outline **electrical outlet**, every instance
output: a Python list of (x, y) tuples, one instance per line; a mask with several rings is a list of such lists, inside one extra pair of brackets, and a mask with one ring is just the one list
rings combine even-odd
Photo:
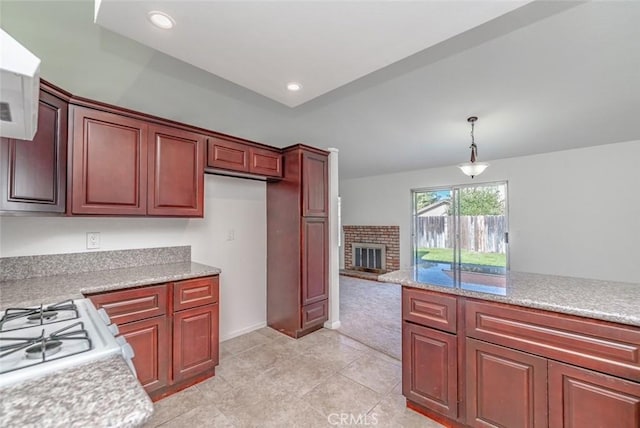
[(98, 232), (87, 232), (86, 235), (86, 248), (89, 249), (99, 249), (100, 247), (100, 233)]
[(231, 241), (235, 240), (235, 231), (232, 227), (232, 229), (229, 229), (227, 233), (227, 241)]

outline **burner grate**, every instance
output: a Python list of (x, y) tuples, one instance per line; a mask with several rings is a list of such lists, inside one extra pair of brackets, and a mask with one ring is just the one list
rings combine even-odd
[(78, 309), (73, 300), (68, 300), (54, 304), (29, 308), (8, 308), (5, 312), (4, 316), (0, 319), (0, 332), (5, 331), (10, 331), (33, 326), (34, 325), (42, 325), (54, 322), (61, 313), (70, 312), (72, 316), (68, 316), (64, 319), (77, 319), (79, 316)]
[[(84, 323), (79, 321), (51, 333), (47, 336), (43, 329), (40, 335), (33, 337), (0, 337), (0, 341), (11, 341), (11, 344), (0, 346), (0, 360), (13, 354), (24, 350), (26, 358), (35, 360), (32, 365), (43, 363), (51, 360), (70, 356), (89, 351), (93, 348), (91, 340), (87, 331), (84, 327)], [(65, 342), (71, 342), (74, 341), (84, 341), (85, 346), (80, 349), (73, 352), (69, 352), (58, 354)], [(0, 373), (6, 373), (24, 367), (15, 367), (17, 368), (0, 369)], [(57, 355), (55, 358), (49, 358), (53, 355)]]

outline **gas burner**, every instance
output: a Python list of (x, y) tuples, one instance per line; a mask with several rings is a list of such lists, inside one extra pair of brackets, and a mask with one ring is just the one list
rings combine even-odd
[(62, 342), (57, 340), (44, 340), (44, 347), (42, 342), (38, 343), (26, 348), (25, 352), (28, 359), (40, 359), (44, 357), (48, 357), (60, 351), (62, 347)]
[[(30, 337), (0, 337), (0, 341), (5, 341), (9, 344), (0, 346), (0, 364), (7, 358), (15, 360), (14, 356), (19, 351), (24, 350), (27, 359), (35, 361), (26, 365), (39, 364), (53, 359), (65, 357), (88, 351), (92, 349), (92, 343), (83, 322), (76, 322), (46, 335), (45, 330), (41, 330), (40, 334), (36, 334)], [(22, 367), (13, 367), (9, 364), (1, 364), (0, 373), (8, 372)], [(58, 357), (50, 358), (49, 357), (56, 354), (69, 346), (68, 352), (62, 352)], [(23, 357), (17, 357), (19, 361)]]
[(69, 300), (51, 305), (28, 308), (10, 308), (6, 310), (4, 315), (0, 320), (0, 331), (8, 331), (31, 327), (34, 325), (44, 325), (60, 321), (76, 319), (79, 317), (76, 305), (72, 300)]
[(52, 320), (56, 318), (58, 314), (58, 312), (56, 311), (44, 310), (41, 312), (39, 312), (35, 314), (29, 315), (26, 317), (29, 322), (34, 323), (42, 324), (44, 322)]

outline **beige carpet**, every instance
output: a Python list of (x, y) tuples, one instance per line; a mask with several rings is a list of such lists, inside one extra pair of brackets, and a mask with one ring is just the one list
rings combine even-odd
[(340, 275), (340, 317), (341, 325), (339, 332), (377, 350), (397, 359), (401, 359), (401, 286), (397, 284), (385, 283), (344, 276)]

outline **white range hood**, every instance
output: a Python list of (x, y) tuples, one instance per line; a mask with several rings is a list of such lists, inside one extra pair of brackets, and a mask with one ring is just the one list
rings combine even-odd
[(37, 130), (38, 114), (40, 59), (33, 54), (3, 30), (0, 28), (0, 136), (28, 140), (32, 140)]

